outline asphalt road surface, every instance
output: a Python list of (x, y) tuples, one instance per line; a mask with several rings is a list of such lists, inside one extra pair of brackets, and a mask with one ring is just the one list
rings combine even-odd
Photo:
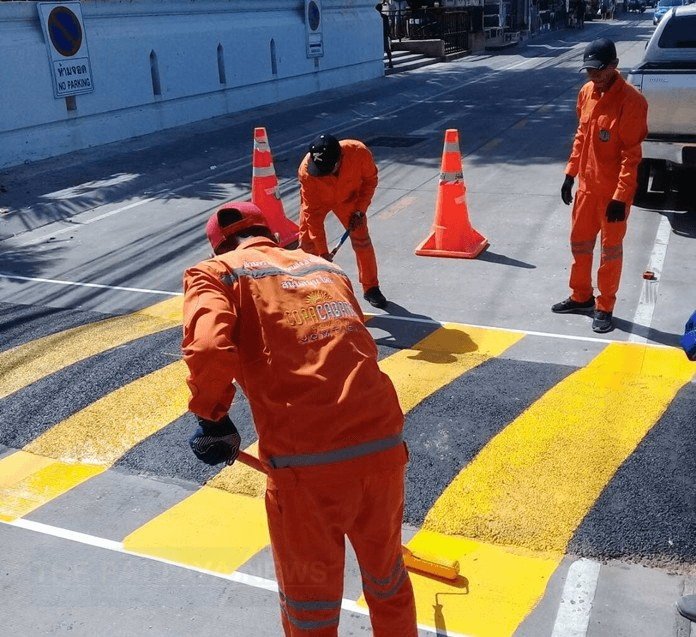
[[(450, 583), (413, 574), (422, 634), (482, 637), (689, 637), (692, 626), (674, 610), (675, 599), (696, 589), (696, 516), (695, 367), (678, 347), (684, 323), (695, 307), (693, 244), (696, 233), (694, 202), (684, 191), (654, 192), (631, 211), (613, 333), (595, 335), (588, 316), (551, 314), (549, 306), (567, 296), (569, 209), (560, 201), (560, 188), (576, 122), (573, 104), (584, 77), (577, 72), (585, 42), (597, 36), (616, 40), (622, 72), (637, 63), (652, 29), (650, 13), (588, 23), (583, 30), (549, 32), (512, 49), (467, 58), (4, 171), (0, 178), (0, 540), (6, 549), (0, 579), (4, 634), (184, 635), (223, 631), (236, 636), (280, 634), (277, 592), (263, 513), (263, 478), (241, 464), (221, 470), (198, 463), (186, 444), (195, 424), (186, 407), (185, 369), (181, 360), (181, 279), (184, 268), (209, 255), (204, 224), (217, 205), (250, 197), (253, 129), (266, 127), (286, 215), (296, 221), (300, 204), (296, 171), (309, 142), (322, 130), (368, 142), (380, 169), (380, 184), (367, 216), (379, 263), (381, 287), (391, 304), (383, 313), (364, 304), (383, 368), (394, 381), (406, 416), (405, 435), (410, 448), (404, 534), (411, 546), (460, 560), (460, 578)], [(445, 129), (458, 129), (469, 220), (491, 245), (475, 259), (422, 258), (413, 253), (432, 225)], [(355, 561), (349, 557), (340, 635), (370, 634)], [(255, 436), (247, 404), (241, 394), (230, 413), (253, 452)], [(348, 242), (335, 258), (358, 287), (355, 260)], [(330, 246), (342, 235), (338, 223), (328, 218)]]

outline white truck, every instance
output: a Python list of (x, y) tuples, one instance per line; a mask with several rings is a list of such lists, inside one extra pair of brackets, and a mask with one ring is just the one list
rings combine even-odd
[(661, 190), (660, 184), (667, 184), (666, 174), (696, 168), (696, 5), (673, 7), (659, 23), (648, 43), (642, 61), (628, 73), (627, 80), (642, 92), (648, 102), (648, 135), (642, 145), (643, 159), (639, 171), (637, 199), (645, 195), (649, 188)]

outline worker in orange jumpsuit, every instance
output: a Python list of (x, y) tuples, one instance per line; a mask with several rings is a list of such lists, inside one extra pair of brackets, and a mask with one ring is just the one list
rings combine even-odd
[(309, 151), (302, 161), (298, 171), (301, 201), (299, 232), (300, 248), (331, 261), (325, 233), (324, 222), (329, 211), (333, 211), (343, 226), (350, 231), (351, 243), (356, 255), (359, 277), (366, 300), (372, 305), (382, 309), (386, 307), (387, 301), (379, 287), (376, 257), (367, 226), (366, 212), (378, 184), (378, 171), (371, 152), (362, 142), (355, 140), (338, 140), (330, 134), (322, 134), (310, 144)]
[[(618, 63), (615, 46), (611, 40), (603, 38), (590, 42), (585, 49), (582, 69), (586, 69), (590, 80), (581, 88), (577, 101), (578, 125), (561, 192), (562, 201), (568, 206), (573, 200), (572, 189), (576, 175), (579, 182), (572, 213), (570, 241), (573, 258), (569, 283), (572, 293), (567, 299), (552, 306), (552, 311), (559, 313), (594, 311), (592, 330), (601, 333), (614, 329), (613, 314), (622, 268), (622, 245), (627, 226), (627, 219), (637, 186), (637, 170), (642, 157), (641, 144), (647, 133), (647, 100), (623, 79), (617, 69)], [(597, 274), (598, 297), (595, 304), (591, 275), (594, 246), (597, 234), (601, 234), (600, 262)]]
[(189, 443), (199, 459), (211, 464), (235, 462), (241, 439), (228, 414), (238, 383), (249, 401), (258, 437), (259, 458), (268, 468), (266, 507), (279, 590), (282, 623), (286, 636), (336, 637), (342, 603), (345, 542), (347, 536), (357, 555), (375, 637), (417, 636), (414, 594), (402, 557), (401, 536), (407, 451), (402, 436), (404, 419), (393, 383), (378, 367), (376, 344), (364, 325), (364, 318), (347, 276), (337, 265), (301, 250), (286, 251), (277, 245), (259, 209), (253, 203), (231, 203), (220, 208), (207, 223), (207, 234), (216, 256), (187, 270), (184, 276), (184, 319), (183, 352), (190, 374), (187, 380), (191, 393), (189, 408), (201, 424)]

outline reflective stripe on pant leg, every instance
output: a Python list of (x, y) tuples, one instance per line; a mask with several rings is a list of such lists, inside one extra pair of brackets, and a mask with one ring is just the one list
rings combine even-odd
[(569, 285), (572, 291), (571, 298), (580, 302), (585, 301), (593, 295), (592, 274), (593, 251), (596, 239), (601, 227), (601, 220), (599, 216), (599, 210), (601, 203), (597, 198), (583, 191), (577, 191), (573, 209), (570, 239), (570, 243), (573, 260), (570, 272)]
[[(622, 244), (627, 228), (627, 220), (620, 222), (605, 222), (602, 227), (600, 263), (597, 275), (597, 285), (599, 292), (596, 305), (597, 309), (606, 312), (613, 312), (616, 300), (616, 295), (620, 282), (623, 259), (623, 251)], [(627, 218), (630, 206), (627, 205)]]
[(313, 635), (324, 629), (338, 627), (342, 600), (317, 600), (305, 601), (290, 599), (279, 589), (280, 604), (284, 622), (292, 625), (294, 630), (306, 631)]
[(351, 483), (330, 484), (316, 483), (307, 485), (298, 483), (287, 487), (266, 488), (266, 501), (269, 529), (280, 596), (281, 616), (286, 637), (337, 637), (342, 596), (345, 556), (345, 530), (354, 516), (357, 504), (356, 489)]
[(408, 576), (403, 560), (402, 556), (399, 556), (393, 570), (389, 577), (381, 579), (374, 576), (361, 567), (362, 582), (364, 593), (383, 599), (388, 599), (397, 593), (404, 581)]
[(399, 467), (391, 471), (368, 475), (363, 478), (364, 488), (360, 511), (348, 533), (349, 538), (354, 548), (361, 569), (365, 598), (369, 608), (374, 637), (417, 637), (415, 600), (410, 579), (403, 563), (401, 544), (401, 525), (403, 517), (405, 467)]

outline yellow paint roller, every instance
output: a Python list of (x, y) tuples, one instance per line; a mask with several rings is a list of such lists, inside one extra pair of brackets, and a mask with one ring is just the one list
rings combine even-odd
[[(402, 545), (403, 558), (406, 567), (411, 570), (441, 578), (454, 581), (459, 575), (459, 565), (458, 561), (449, 559), (419, 551), (414, 551)], [(263, 463), (256, 457), (244, 451), (240, 451), (237, 459), (245, 464), (263, 473), (267, 473), (267, 469)]]

